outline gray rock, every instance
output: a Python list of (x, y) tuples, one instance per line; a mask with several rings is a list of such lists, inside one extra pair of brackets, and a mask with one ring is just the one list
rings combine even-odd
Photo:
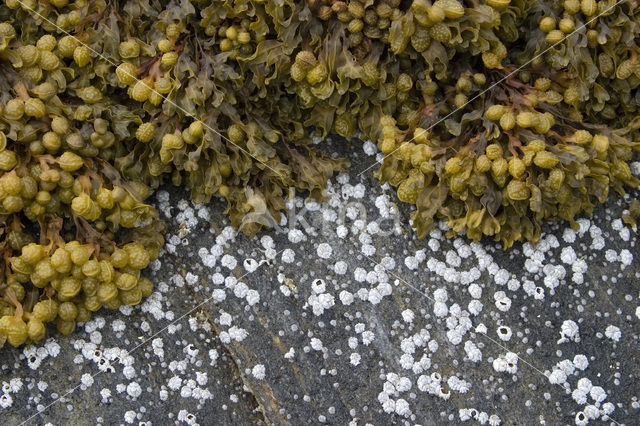
[[(102, 341), (98, 343), (95, 319), (71, 337), (53, 336), (61, 354), (45, 359), (37, 370), (30, 370), (22, 349), (3, 349), (0, 358), (3, 383), (21, 377), (23, 388), (11, 394), (13, 405), (0, 411), (3, 424), (19, 424), (43, 405), (47, 410), (28, 422), (63, 424), (173, 423), (226, 424), (269, 423), (452, 424), (464, 421), (485, 424), (574, 424), (591, 414), (591, 422), (636, 425), (640, 404), (639, 332), (637, 234), (618, 221), (626, 203), (614, 196), (589, 219), (580, 220), (582, 229), (574, 233), (566, 223), (549, 224), (539, 245), (520, 244), (507, 251), (490, 240), (474, 245), (464, 238), (448, 239), (440, 229), (424, 240), (415, 240), (405, 205), (396, 205), (393, 190), (381, 187), (368, 173), (358, 176), (374, 159), (356, 154), (352, 173), (333, 180), (327, 204), (309, 204), (304, 217), (313, 230), (297, 220), (297, 233), (286, 225), (251, 238), (231, 233), (220, 200), (203, 207), (180, 201), (188, 196), (173, 188), (157, 193), (157, 204), (168, 218), (167, 251), (148, 273), (159, 289), (153, 298), (131, 312), (99, 312)], [(110, 361), (116, 371), (102, 373), (89, 352), (92, 337), (105, 358), (113, 357), (115, 346), (130, 352), (135, 377), (117, 360)], [(48, 407), (56, 398), (81, 383), (86, 372), (94, 381)], [(332, 141), (328, 149), (344, 152), (347, 141)], [(160, 358), (156, 338), (162, 339), (164, 358)], [(36, 388), (40, 379), (49, 385), (45, 390)], [(214, 363), (208, 354), (212, 349), (219, 355)], [(112, 397), (102, 398), (102, 389), (109, 389)]]

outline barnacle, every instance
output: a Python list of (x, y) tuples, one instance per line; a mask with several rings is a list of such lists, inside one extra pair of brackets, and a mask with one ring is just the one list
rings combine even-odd
[[(8, 306), (0, 319), (0, 335), (13, 345), (43, 339), (45, 323), (55, 321), (60, 333), (68, 333), (98, 309), (138, 303), (152, 292), (153, 284), (139, 274), (161, 250), (161, 225), (157, 212), (144, 202), (153, 189), (166, 182), (188, 186), (195, 202), (206, 202), (216, 195), (225, 198), (232, 223), (251, 235), (266, 225), (250, 218), (268, 213), (278, 222), (288, 187), (322, 199), (328, 178), (349, 165), (346, 160), (329, 157), (310, 144), (313, 135), (335, 134), (372, 140), (386, 156), (376, 176), (397, 187), (399, 200), (416, 205), (411, 219), (419, 237), (425, 237), (438, 219), (448, 221), (451, 236), (462, 232), (475, 241), (487, 235), (509, 246), (519, 240), (537, 241), (542, 220), (566, 220), (576, 227), (575, 217), (605, 200), (611, 188), (620, 194), (639, 183), (628, 166), (634, 151), (639, 149), (640, 13), (637, 2), (466, 0), (393, 0), (295, 1), (146, 2), (130, 7), (128, 0), (108, 7), (106, 2), (52, 2), (55, 8), (24, 9), (18, 2), (5, 0), (0, 10), (0, 130), (0, 263), (0, 296)], [(631, 222), (639, 210), (634, 203), (624, 220)]]

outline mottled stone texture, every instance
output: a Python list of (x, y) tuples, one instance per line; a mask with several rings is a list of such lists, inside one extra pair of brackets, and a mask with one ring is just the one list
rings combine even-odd
[[(178, 203), (188, 196), (173, 188), (159, 195), (159, 207), (176, 206), (168, 216), (170, 249), (149, 272), (159, 291), (153, 300), (130, 312), (99, 312), (99, 317), (68, 338), (52, 333), (60, 351), (57, 357), (45, 358), (37, 370), (30, 369), (21, 349), (5, 348), (0, 353), (0, 379), (13, 399), (11, 406), (0, 410), (1, 424), (135, 424), (139, 422), (219, 424), (312, 424), (324, 422), (333, 424), (460, 423), (468, 413), (474, 422), (513, 424), (573, 424), (580, 411), (597, 409), (600, 423), (608, 401), (616, 407), (604, 423), (637, 424), (640, 389), (639, 345), (637, 236), (616, 223), (626, 203), (613, 196), (605, 207), (598, 208), (588, 230), (571, 241), (567, 223), (551, 224), (538, 248), (517, 246), (506, 252), (489, 240), (471, 247), (466, 239), (450, 240), (436, 234), (419, 242), (407, 226), (409, 213), (400, 205), (401, 228), (389, 237), (366, 225), (378, 221), (386, 230), (392, 220), (382, 220), (379, 195), (387, 192), (394, 203), (393, 191), (378, 187), (371, 176), (356, 176), (372, 159), (353, 156), (354, 173), (336, 178), (330, 191), (341, 195), (323, 206), (312, 206), (304, 218), (317, 226), (300, 241), (286, 229), (266, 232), (254, 240), (240, 235), (221, 244), (219, 236), (227, 223), (220, 201), (203, 208)], [(348, 202), (361, 203), (368, 215), (361, 230), (347, 212), (343, 222), (349, 234), (340, 239), (341, 212)], [(586, 384), (585, 377), (606, 393), (606, 399), (596, 404), (597, 388), (583, 405), (574, 391)], [(510, 352), (518, 354), (517, 371), (496, 371), (494, 360)], [(579, 327), (579, 341), (560, 341), (564, 322), (573, 320)], [(552, 384), (546, 376), (556, 368), (571, 373), (562, 384)], [(483, 359), (474, 363), (464, 346), (479, 348)], [(100, 357), (110, 359), (115, 371), (99, 372)], [(319, 243), (328, 243), (332, 254), (326, 259), (317, 252)], [(238, 265), (230, 272), (222, 255), (233, 255)], [(241, 282), (216, 283), (215, 271)], [(337, 217), (323, 233), (318, 218)], [(12, 392), (8, 387), (16, 377), (22, 379), (22, 389)], [(527, 279), (544, 291), (544, 298), (534, 296)], [(440, 387), (428, 386), (431, 375), (442, 377)], [(580, 371), (577, 355), (585, 355), (589, 366)], [(469, 286), (475, 282), (483, 293), (474, 299)], [(261, 263), (257, 270), (242, 264), (249, 258)], [(621, 269), (627, 252), (635, 258), (631, 264)], [(114, 360), (114, 347), (128, 350)], [(91, 355), (91, 340), (102, 353)], [(563, 248), (573, 246), (575, 260)], [(47, 407), (42, 414), (34, 417), (38, 406)], [(47, 382), (47, 389), (38, 389), (38, 382)], [(64, 400), (49, 405), (61, 394)], [(364, 194), (355, 186), (364, 183)], [(622, 336), (616, 342), (616, 326)], [(499, 338), (511, 332), (510, 340)]]

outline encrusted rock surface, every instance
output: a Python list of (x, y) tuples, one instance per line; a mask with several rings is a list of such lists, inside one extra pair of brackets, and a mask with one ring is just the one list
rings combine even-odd
[[(299, 197), (287, 223), (252, 240), (235, 233), (224, 218), (221, 201), (194, 207), (180, 190), (167, 188), (154, 196), (168, 223), (167, 250), (148, 272), (157, 287), (153, 296), (136, 309), (99, 313), (70, 337), (55, 336), (32, 348), (4, 348), (0, 353), (0, 423), (5, 424), (197, 424), (245, 424), (262, 422), (280, 424), (404, 424), (542, 424), (634, 424), (640, 414), (639, 301), (638, 236), (619, 219), (628, 202), (614, 197), (591, 218), (580, 219), (580, 230), (572, 231), (566, 223), (551, 224), (537, 247), (525, 243), (506, 251), (490, 240), (474, 245), (464, 238), (446, 239), (443, 225), (424, 240), (415, 240), (404, 205), (397, 204), (393, 190), (378, 187), (369, 174), (357, 174), (374, 158), (352, 153), (353, 171), (333, 179), (326, 204), (306, 203)], [(340, 152), (348, 142), (334, 140), (327, 149)]]

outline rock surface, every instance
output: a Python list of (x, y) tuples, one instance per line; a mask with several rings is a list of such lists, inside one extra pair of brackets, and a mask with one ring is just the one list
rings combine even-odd
[[(619, 220), (627, 202), (614, 196), (575, 232), (565, 223), (550, 224), (539, 245), (520, 244), (507, 251), (489, 240), (477, 245), (463, 238), (447, 239), (444, 225), (423, 240), (416, 240), (409, 226), (409, 214), (390, 188), (381, 188), (369, 172), (357, 175), (376, 159), (354, 153), (352, 172), (333, 179), (326, 204), (293, 199), (290, 217), (281, 227), (250, 238), (235, 234), (224, 217), (221, 201), (194, 207), (181, 192), (171, 187), (156, 193), (156, 204), (165, 215), (169, 226), (166, 253), (148, 270), (157, 292), (139, 307), (99, 313), (69, 338), (53, 334), (45, 343), (29, 348), (3, 348), (0, 354), (0, 423), (5, 424), (243, 424), (265, 423), (284, 424), (456, 424), (467, 420), (471, 424), (637, 424), (640, 405), (640, 307), (638, 296), (640, 272), (637, 234)], [(344, 151), (347, 141), (328, 142), (329, 151)]]

